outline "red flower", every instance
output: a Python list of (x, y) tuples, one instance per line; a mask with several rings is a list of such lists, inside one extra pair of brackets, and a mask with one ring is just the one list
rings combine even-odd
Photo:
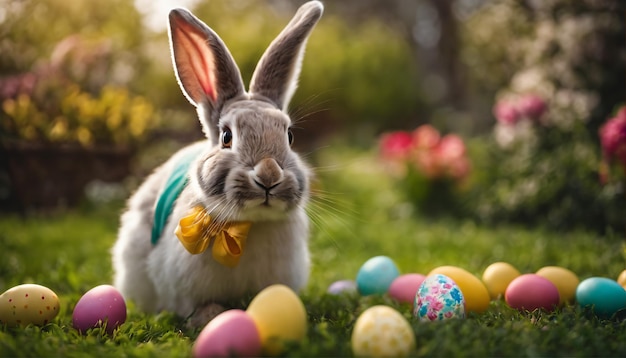
[(616, 159), (626, 167), (626, 107), (622, 107), (615, 117), (611, 118), (600, 128), (599, 133), (601, 141), (601, 144), (605, 158), (610, 162), (611, 160)]
[(384, 158), (398, 160), (398, 159), (402, 160), (407, 158), (410, 154), (413, 144), (413, 138), (409, 132), (397, 131), (381, 135), (380, 143), (381, 153)]
[(400, 131), (393, 132), (382, 135), (380, 141), (381, 154), (391, 169), (404, 174), (402, 167), (405, 163), (412, 165), (421, 175), (431, 179), (449, 178), (457, 180), (465, 178), (470, 170), (470, 165), (466, 155), (466, 150), (464, 142), (459, 136), (451, 134), (441, 137), (439, 131), (430, 125), (426, 124), (418, 127), (411, 133)]

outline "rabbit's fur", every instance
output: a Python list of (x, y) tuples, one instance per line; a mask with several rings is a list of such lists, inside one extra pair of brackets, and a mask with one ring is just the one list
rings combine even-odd
[[(272, 284), (284, 284), (295, 290), (302, 288), (308, 280), (309, 270), (308, 236), (309, 224), (305, 209), (309, 194), (310, 170), (290, 148), (290, 118), (284, 111), (295, 89), (306, 41), (311, 31), (321, 16), (323, 7), (320, 2), (312, 1), (302, 6), (288, 25), (269, 46), (254, 72), (249, 92), (245, 92), (240, 73), (231, 55), (217, 34), (186, 10), (176, 9), (170, 13), (169, 33), (175, 71), (183, 93), (197, 109), (207, 140), (193, 144), (181, 150), (151, 174), (130, 199), (127, 210), (122, 216), (118, 239), (113, 249), (114, 283), (126, 299), (130, 299), (142, 310), (149, 312), (169, 310), (185, 318), (208, 305), (244, 298)], [(230, 268), (215, 261), (209, 250), (195, 256), (187, 252), (174, 233), (179, 220), (197, 205), (201, 205), (217, 220), (222, 222), (246, 220), (252, 223), (246, 247), (237, 266)], [(177, 162), (188, 154), (198, 150), (202, 153), (190, 164), (187, 183), (175, 203), (172, 212), (157, 243), (153, 245), (150, 239), (157, 199)], [(232, 142), (224, 143), (231, 134)]]

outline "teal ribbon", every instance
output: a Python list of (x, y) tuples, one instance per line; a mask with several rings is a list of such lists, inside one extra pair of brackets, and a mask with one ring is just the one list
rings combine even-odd
[(185, 188), (188, 182), (188, 174), (192, 161), (198, 157), (204, 147), (198, 146), (197, 150), (192, 151), (188, 153), (179, 160), (174, 167), (172, 173), (168, 179), (157, 200), (154, 216), (154, 220), (152, 228), (151, 243), (155, 246), (162, 234), (164, 228), (173, 209), (175, 203), (183, 189)]

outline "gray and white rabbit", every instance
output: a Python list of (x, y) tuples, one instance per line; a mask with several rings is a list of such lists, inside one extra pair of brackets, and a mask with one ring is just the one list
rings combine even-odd
[[(310, 169), (291, 148), (291, 120), (285, 110), (296, 88), (306, 41), (311, 31), (322, 15), (323, 7), (317, 0), (302, 5), (291, 21), (270, 45), (260, 60), (253, 74), (249, 91), (245, 91), (240, 72), (229, 51), (215, 32), (185, 9), (173, 9), (169, 15), (169, 37), (176, 76), (184, 94), (196, 108), (207, 140), (184, 147), (150, 175), (129, 200), (127, 210), (122, 216), (117, 242), (113, 248), (114, 285), (141, 310), (148, 312), (167, 310), (184, 317), (194, 316), (212, 306), (247, 297), (272, 284), (284, 284), (297, 291), (307, 283), (310, 266), (308, 246), (309, 224), (305, 209), (309, 196)], [(197, 207), (203, 208), (217, 225), (232, 222), (251, 222), (246, 244), (236, 264), (231, 267), (218, 262), (210, 253), (214, 242), (208, 242), (209, 250), (193, 255), (183, 245), (175, 233), (180, 220)], [(158, 216), (158, 203), (166, 194), (168, 183), (184, 161), (182, 190), (171, 200), (171, 213), (164, 218), (162, 230), (151, 239)]]

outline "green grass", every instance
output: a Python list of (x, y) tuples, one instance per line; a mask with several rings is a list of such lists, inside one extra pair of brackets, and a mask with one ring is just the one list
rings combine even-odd
[[(507, 261), (523, 272), (534, 272), (543, 266), (558, 265), (572, 269), (582, 279), (592, 276), (616, 277), (625, 267), (622, 235), (603, 237), (583, 231), (551, 232), (543, 229), (512, 226), (485, 227), (468, 221), (443, 218), (435, 220), (416, 217), (370, 156), (345, 150), (339, 154), (335, 150), (317, 154), (319, 181), (315, 184), (316, 197), (310, 210), (315, 223), (311, 240), (313, 267), (310, 283), (301, 296), (309, 314), (309, 328), (306, 341), (287, 350), (285, 356), (351, 356), (350, 337), (355, 320), (364, 309), (376, 304), (387, 304), (397, 309), (409, 319), (416, 334), (417, 347), (414, 356), (626, 356), (626, 323), (620, 319), (602, 320), (575, 306), (563, 307), (552, 313), (538, 312), (520, 313), (509, 308), (502, 302), (494, 302), (484, 314), (472, 314), (466, 319), (422, 324), (412, 319), (409, 305), (399, 305), (386, 296), (332, 296), (325, 294), (326, 288), (335, 280), (355, 277), (360, 265), (371, 256), (386, 255), (395, 260), (402, 272), (426, 273), (436, 266), (453, 264), (480, 276), (485, 267), (495, 261)], [(91, 330), (86, 336), (81, 336), (71, 327), (71, 312), (82, 294), (96, 285), (110, 283), (112, 274), (109, 251), (115, 239), (121, 203), (25, 218), (10, 216), (0, 218), (0, 292), (21, 283), (37, 283), (53, 289), (61, 298), (61, 312), (53, 322), (43, 327), (0, 327), (0, 357), (60, 356), (65, 357), (105, 356), (118, 357), (183, 357), (191, 355), (191, 347), (200, 330), (185, 329), (184, 322), (171, 314), (147, 315), (139, 312), (130, 304), (127, 322), (110, 337), (98, 329)]]

